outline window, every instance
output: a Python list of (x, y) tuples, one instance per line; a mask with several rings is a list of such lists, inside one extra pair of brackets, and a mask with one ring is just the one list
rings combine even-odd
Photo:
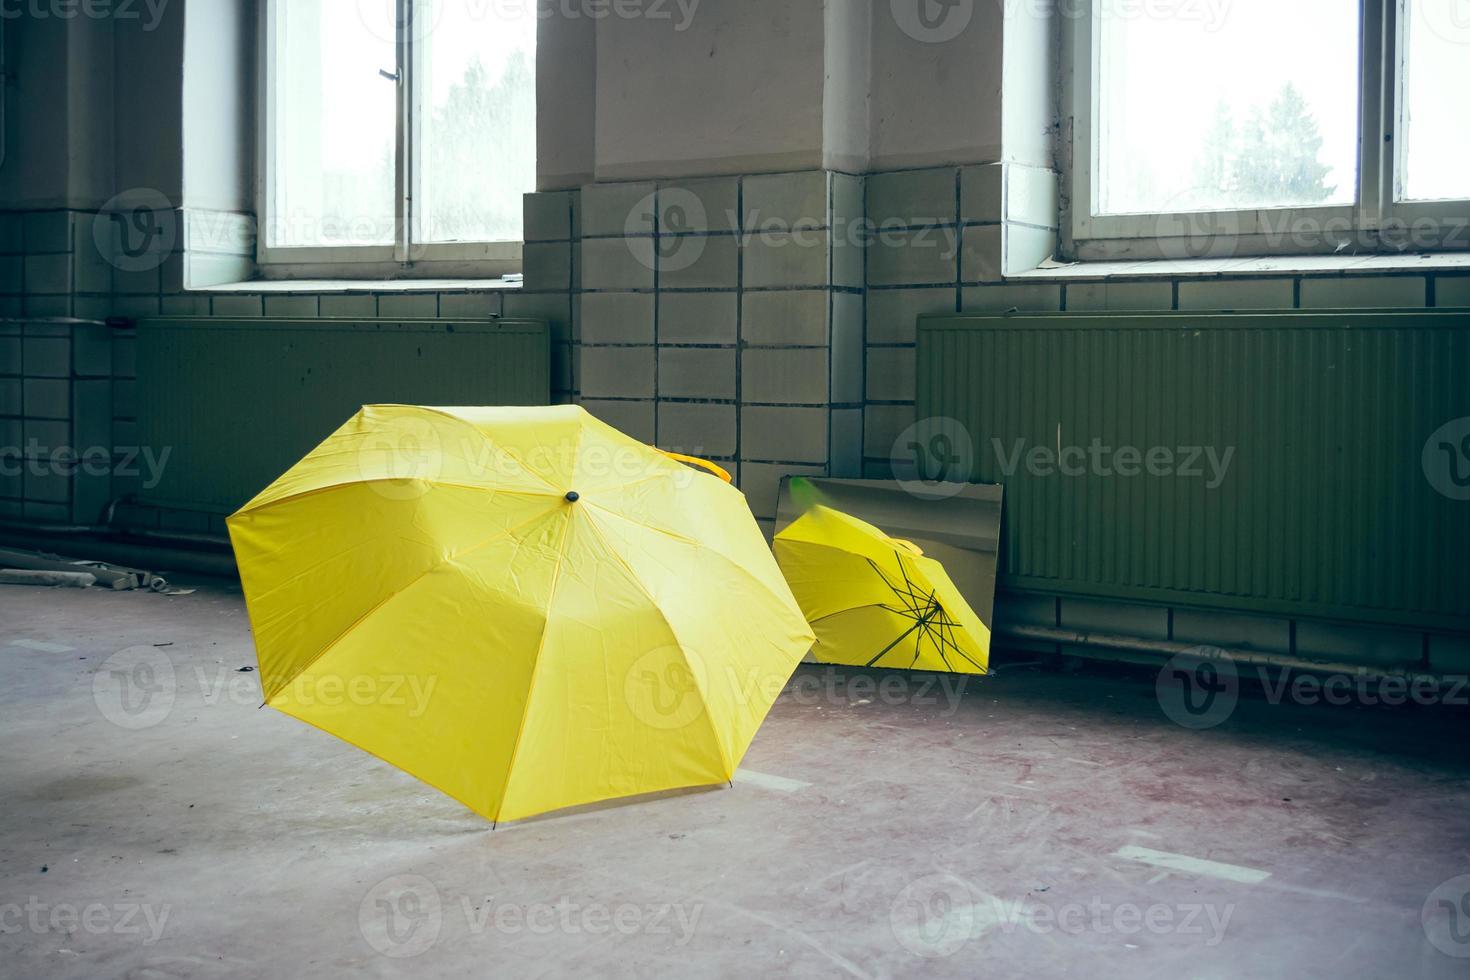
[(1067, 24), (1072, 59), (1067, 112), (1072, 122), (1070, 220), (1063, 223), (1070, 258), (1151, 258), (1318, 253), (1414, 252), (1470, 246), (1470, 166), (1470, 128), (1464, 124), (1463, 100), (1470, 89), (1470, 5), (1461, 0), (1089, 0)]
[(490, 3), (483, 0), (267, 0), (263, 30), (263, 64), (260, 261), (264, 267), (316, 274), (496, 275), (520, 270), (522, 195), (535, 189), (535, 53), (537, 18), (533, 0)]

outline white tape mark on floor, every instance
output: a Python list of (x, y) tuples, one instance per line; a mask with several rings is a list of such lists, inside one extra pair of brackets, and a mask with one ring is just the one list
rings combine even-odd
[(1358, 904), (1369, 902), (1367, 898), (1354, 896), (1328, 890), (1323, 890), (1291, 885), (1276, 881), (1265, 883), (1269, 887), (1292, 893), (1306, 895), (1312, 897), (1331, 899)]
[(52, 653), (66, 653), (75, 651), (74, 647), (66, 646), (31, 640), (14, 640), (8, 645), (37, 652)]
[(810, 787), (809, 783), (741, 768), (736, 771), (734, 782), (782, 792), (793, 792)]
[(1270, 877), (1270, 872), (1216, 862), (1131, 845), (1120, 848), (1113, 856), (1119, 858), (1169, 870), (1222, 879), (1247, 884), (1258, 884)]

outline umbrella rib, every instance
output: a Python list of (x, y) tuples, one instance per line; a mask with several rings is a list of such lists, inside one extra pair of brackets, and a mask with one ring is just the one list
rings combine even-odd
[(624, 483), (611, 485), (606, 489), (621, 491), (657, 479), (662, 479), (670, 477), (674, 475), (673, 471), (655, 473)]
[(335, 490), (356, 486), (368, 486), (385, 483), (400, 482), (422, 482), (430, 486), (471, 490), (520, 496), (547, 497), (559, 497), (563, 495), (559, 491), (551, 490), (544, 491), (514, 490), (432, 479), (416, 481), (412, 478), (382, 477), (369, 479), (359, 479), (334, 483), (274, 499), (258, 506), (244, 505), (234, 516), (263, 513), (280, 505), (306, 499)]
[(934, 601), (934, 591), (926, 593), (916, 587), (907, 572), (902, 555), (895, 552), (898, 559), (899, 570), (903, 577), (908, 594), (929, 604)]
[(393, 600), (435, 571), (480, 549), (512, 535), (517, 531), (547, 517), (556, 512), (554, 508), (501, 531), (463, 551), (434, 563), (412, 579), (391, 593), (365, 612), (332, 640), (289, 678), (273, 688), (265, 697), (267, 703), (278, 693), (312, 667), (367, 620)]
[[(903, 585), (895, 583), (874, 558), (858, 553), (902, 605), (899, 609), (885, 603), (869, 603), (872, 607), (915, 621), (913, 625), (867, 663), (868, 668), (874, 666), (909, 636), (917, 632), (910, 670), (922, 655), (925, 638), (933, 644), (946, 669), (954, 673), (955, 668), (947, 654), (952, 652), (974, 667), (982, 674), (989, 674), (988, 669), (965, 653), (954, 633), (958, 624), (938, 600), (936, 591), (925, 591), (910, 574), (903, 553), (895, 550)], [(816, 548), (848, 554), (855, 554), (824, 542), (801, 539), (802, 543)], [(814, 623), (849, 612), (853, 609), (842, 609), (810, 621)]]
[(981, 674), (989, 674), (988, 667), (977, 662), (968, 656), (960, 646), (958, 642), (952, 635), (953, 628), (955, 624), (946, 622), (942, 624), (950, 629), (951, 635), (948, 642), (956, 654), (964, 659), (979, 670)]
[(526, 699), (507, 764), (505, 777), (496, 806), (495, 822), (503, 810), (525, 726), (536, 688), (536, 680), (550, 627), (553, 607), (566, 558), (566, 545), (576, 513), (574, 509), (567, 516), (562, 536), (557, 548), (557, 562), (548, 591), (545, 621), (532, 663), (532, 667), (527, 687)]
[[(689, 663), (683, 647), (684, 642), (662, 608), (632, 567), (608, 539), (598, 524), (597, 520), (588, 513), (587, 522), (607, 550), (622, 567), (635, 587), (647, 597), (648, 601), (679, 645), (680, 652), (683, 656), (691, 677), (698, 685), (698, 676)], [(701, 712), (708, 724), (712, 738), (726, 772), (733, 776), (733, 771), (724, 746), (715, 727), (708, 708), (708, 692), (700, 691), (701, 695), (705, 698), (705, 710)]]
[[(707, 554), (717, 558), (737, 571), (740, 575), (754, 583), (766, 594), (784, 606), (792, 602), (790, 595), (784, 597), (773, 591), (770, 586), (734, 559), (719, 550), (708, 545), (654, 524), (639, 524), (616, 512), (584, 499), (580, 505), (590, 510), (596, 510), (615, 520), (645, 530), (649, 530), (664, 535)], [(777, 567), (777, 577), (784, 584), (785, 580)]]
[(898, 613), (899, 612), (878, 604), (864, 603), (866, 604), (839, 609), (816, 618), (807, 620), (810, 626), (836, 616), (845, 615), (853, 612), (858, 609), (865, 608), (870, 606), (892, 612)]
[[(905, 582), (905, 588), (900, 588), (890, 582), (885, 574), (884, 580), (891, 590), (902, 599), (909, 600), (912, 604), (906, 603), (912, 612), (922, 615), (926, 611), (927, 605), (934, 598), (932, 593), (925, 593), (915, 587), (910, 579), (904, 566), (902, 556), (895, 552), (898, 561), (900, 573), (903, 577)], [(873, 567), (877, 568), (876, 562)]]
[(887, 654), (901, 643), (910, 635), (922, 628), (922, 622), (916, 622), (914, 626), (910, 628), (902, 634), (868, 662), (866, 667), (872, 667)]
[[(422, 411), (442, 417), (465, 426), (482, 438), (489, 447), (500, 450), (517, 463), (529, 474), (537, 478), (553, 492), (559, 492), (553, 484), (534, 470), (525, 462), (493, 439), (476, 425), (450, 413), (435, 408), (414, 406)], [(577, 430), (577, 443), (572, 454), (573, 459), (579, 458), (581, 442), (585, 427), (580, 425)]]
[[(408, 409), (440, 417), (472, 430), (492, 448), (501, 450), (511, 459), (521, 466), (524, 471), (547, 487), (547, 493), (558, 495), (562, 493), (551, 482), (531, 468), (527, 463), (493, 440), (477, 426), (448, 412), (428, 407), (418, 406), (376, 405), (367, 407)], [(253, 507), (254, 499), (259, 499), (272, 489), (268, 487), (251, 501), (246, 503), (238, 513), (256, 512), (272, 505), (333, 487), (325, 487), (269, 501), (258, 508)], [(391, 482), (394, 478), (389, 477), (381, 480), (351, 482)], [(581, 436), (584, 429), (578, 429), (578, 449), (580, 449)], [(337, 486), (351, 485), (350, 483), (332, 485)], [(439, 485), (449, 486), (454, 484), (444, 483)]]
[[(953, 673), (953, 669), (946, 657), (942, 643), (935, 644), (935, 648), (939, 655), (947, 670)], [(929, 637), (932, 644), (934, 631), (926, 625), (924, 635)], [(915, 660), (917, 661), (921, 648), (917, 642), (916, 647)]]
[(872, 558), (866, 558), (869, 564), (884, 583), (905, 605), (905, 610), (900, 615), (910, 616), (920, 614), (921, 611), (916, 603), (912, 604), (906, 600), (916, 598), (915, 596), (906, 593), (895, 586), (884, 572)]

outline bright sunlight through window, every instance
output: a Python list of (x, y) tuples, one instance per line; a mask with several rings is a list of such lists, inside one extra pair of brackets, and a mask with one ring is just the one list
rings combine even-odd
[(1470, 98), (1470, 4), (1462, 0), (1407, 0), (1408, 15), (1404, 24), (1405, 50), (1401, 198), (1412, 201), (1461, 200), (1470, 198), (1470, 124), (1465, 104)]
[(1067, 255), (1083, 259), (1157, 259), (1296, 254), (1339, 255), (1426, 253), (1470, 249), (1470, 130), (1464, 105), (1470, 89), (1470, 0), (1082, 0), (1082, 15), (1063, 21), (1073, 70), (1068, 106), (1072, 137)]
[(1357, 195), (1359, 27), (1357, 0), (1240, 0), (1224, 5), (1195, 4), (1168, 17), (1148, 16), (1147, 5), (1119, 1), (1103, 3), (1100, 13), (1098, 214), (1159, 213), (1352, 204)]
[(491, 3), (469, 0), (275, 0), (268, 42), (272, 47), (269, 111), (271, 188), (267, 198), (267, 245), (276, 248), (355, 248), (394, 245), (432, 253), (432, 246), (468, 243), (519, 242), (522, 237), (522, 195), (535, 189), (535, 57), (537, 18), (533, 2)]

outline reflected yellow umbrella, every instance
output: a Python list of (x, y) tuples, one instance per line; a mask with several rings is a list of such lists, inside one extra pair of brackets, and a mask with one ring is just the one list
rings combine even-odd
[(395, 764), (492, 820), (514, 819), (589, 802), (730, 780), (782, 684), (811, 645), (812, 636), (740, 492), (608, 427), (578, 407), (438, 409), (379, 405), (366, 408), (228, 521), (256, 641), (265, 702)]
[(966, 602), (939, 562), (927, 557), (915, 544), (888, 536), (878, 528), (849, 515), (818, 504), (775, 537), (774, 550), (782, 570), (816, 634), (815, 660), (826, 663), (974, 674), (987, 674), (991, 633)]

